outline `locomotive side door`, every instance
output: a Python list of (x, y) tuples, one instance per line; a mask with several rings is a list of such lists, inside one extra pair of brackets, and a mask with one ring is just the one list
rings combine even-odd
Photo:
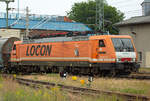
[(107, 48), (106, 44), (106, 40), (105, 39), (102, 39), (98, 40), (98, 51), (97, 49), (98, 55), (98, 61), (104, 62), (107, 61), (108, 57), (106, 56), (108, 56), (107, 54), (107, 50), (106, 46)]
[(91, 41), (92, 45), (92, 53), (91, 51), (92, 55), (92, 58), (93, 62), (97, 62), (98, 61), (103, 62), (107, 55), (105, 54), (107, 54), (106, 47), (106, 43), (104, 39), (99, 39), (101, 40), (93, 40)]

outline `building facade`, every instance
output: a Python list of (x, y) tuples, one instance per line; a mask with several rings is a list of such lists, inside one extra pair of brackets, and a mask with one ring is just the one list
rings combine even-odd
[(118, 27), (120, 31), (119, 33), (122, 35), (128, 35), (132, 36), (132, 37), (134, 41), (135, 46), (138, 52), (138, 60), (141, 64), (141, 67), (145, 67), (150, 68), (150, 16), (142, 16), (140, 17), (134, 17), (130, 19), (117, 23), (116, 26)]
[(5, 38), (16, 37), (21, 38), (21, 30), (17, 29), (0, 29), (0, 38)]

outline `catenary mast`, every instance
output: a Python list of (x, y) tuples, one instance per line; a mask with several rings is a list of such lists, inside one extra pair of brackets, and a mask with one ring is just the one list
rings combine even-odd
[(104, 0), (96, 0), (96, 31), (100, 31), (104, 32)]

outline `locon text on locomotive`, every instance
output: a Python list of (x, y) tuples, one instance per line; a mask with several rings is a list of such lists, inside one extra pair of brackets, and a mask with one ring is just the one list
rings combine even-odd
[(31, 46), (27, 46), (26, 55), (27, 56), (50, 56), (52, 47), (52, 45), (33, 45)]

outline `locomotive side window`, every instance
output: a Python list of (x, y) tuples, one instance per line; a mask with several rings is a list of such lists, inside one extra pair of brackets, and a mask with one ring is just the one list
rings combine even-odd
[(16, 45), (14, 45), (13, 48), (13, 50), (16, 50)]
[(99, 40), (99, 47), (105, 47), (105, 45), (104, 40)]

